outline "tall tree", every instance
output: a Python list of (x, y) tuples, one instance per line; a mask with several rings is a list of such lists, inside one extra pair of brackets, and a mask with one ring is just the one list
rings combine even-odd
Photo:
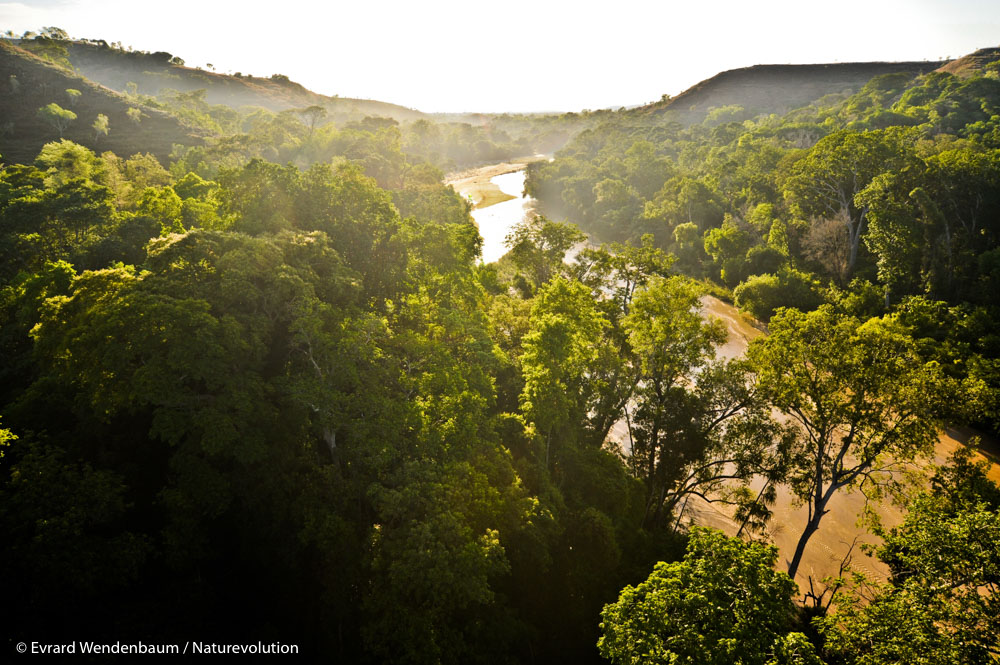
[(602, 345), (598, 343), (608, 326), (608, 321), (597, 309), (589, 289), (581, 283), (558, 277), (541, 288), (531, 312), (531, 331), (523, 339), (524, 354), (521, 359), (525, 382), (521, 400), (523, 410), (545, 442), (544, 460), (547, 467), (553, 455), (553, 443), (565, 445), (575, 441), (585, 422), (590, 402), (596, 391), (588, 369), (598, 358)]
[(760, 383), (771, 404), (798, 427), (789, 484), (797, 499), (808, 506), (808, 518), (789, 565), (789, 575), (795, 576), (810, 538), (817, 531), (833, 496), (840, 490), (859, 488), (869, 494), (889, 489), (894, 481), (891, 472), (902, 464), (932, 450), (937, 434), (936, 405), (944, 386), (937, 364), (921, 362), (914, 342), (900, 323), (891, 317), (862, 322), (855, 318), (839, 315), (828, 304), (808, 314), (785, 308), (771, 319), (770, 335), (753, 340), (746, 355), (759, 373)]
[(890, 566), (892, 578), (887, 582), (848, 588), (837, 600), (837, 612), (824, 618), (820, 624), (826, 638), (826, 648), (841, 661), (853, 665), (900, 665), (907, 664), (946, 665), (959, 662), (974, 665), (996, 664), (1000, 654), (996, 637), (1000, 628), (1000, 506), (1000, 489), (986, 477), (985, 467), (972, 463), (968, 449), (961, 449), (932, 480), (932, 488), (910, 500), (904, 523), (889, 530), (878, 529), (885, 542), (877, 551), (878, 557)]
[(769, 452), (774, 432), (757, 393), (754, 378), (743, 362), (714, 361), (715, 347), (726, 340), (726, 332), (719, 321), (706, 322), (698, 312), (700, 291), (683, 277), (656, 278), (636, 296), (625, 322), (638, 371), (638, 383), (633, 397), (634, 407), (630, 420), (632, 439), (631, 461), (634, 474), (644, 480), (647, 492), (644, 523), (661, 526), (683, 508), (681, 502), (692, 495), (708, 498), (715, 490), (722, 490), (724, 481), (746, 478), (777, 463)]
[(855, 197), (880, 173), (902, 167), (904, 162), (906, 133), (895, 130), (860, 132), (844, 130), (821, 139), (806, 156), (794, 165), (792, 175), (785, 184), (786, 194), (805, 216), (839, 223), (846, 238), (847, 252), (844, 280), (849, 279), (855, 267), (861, 240), (867, 228), (869, 207), (865, 202), (856, 201)]
[(309, 137), (311, 137), (317, 125), (328, 116), (328, 112), (323, 106), (313, 105), (299, 111), (298, 113), (309, 128)]
[(576, 245), (584, 241), (586, 237), (575, 225), (550, 221), (541, 215), (527, 218), (513, 227), (503, 243), (509, 250), (510, 258), (522, 273), (528, 277), (536, 288), (541, 286), (555, 276), (564, 273), (563, 262), (567, 253)]
[(96, 143), (101, 135), (107, 136), (109, 132), (109, 118), (103, 114), (98, 114), (93, 122), (92, 127), (95, 133), (94, 137), (95, 143)]

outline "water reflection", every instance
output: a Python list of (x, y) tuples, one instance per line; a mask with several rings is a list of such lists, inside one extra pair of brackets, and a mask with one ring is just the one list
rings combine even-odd
[(496, 261), (506, 253), (507, 249), (504, 245), (504, 240), (512, 227), (523, 219), (526, 211), (530, 207), (532, 200), (522, 195), (526, 175), (524, 169), (492, 177), (490, 181), (499, 187), (503, 192), (516, 197), (484, 208), (473, 210), (471, 214), (478, 226), (480, 234), (483, 238), (483, 262), (488, 263)]

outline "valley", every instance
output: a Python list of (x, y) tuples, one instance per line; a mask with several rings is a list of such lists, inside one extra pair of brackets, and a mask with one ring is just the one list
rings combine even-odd
[[(390, 45), (402, 9), (389, 8), (363, 49), (337, 60), (324, 51), (293, 71), (323, 71), (332, 86), (320, 95), (284, 74), (221, 73), (163, 50), (146, 51), (49, 27), (0, 37), (0, 534), (5, 645), (172, 645), (182, 638), (240, 653), (277, 645), (314, 663), (597, 663), (729, 665), (988, 665), (1000, 658), (1000, 466), (996, 455), (1000, 397), (1000, 49), (986, 48), (952, 59), (753, 65), (734, 59), (727, 70), (650, 104), (538, 113), (431, 112), (335, 93), (357, 70), (455, 86), (464, 26), (427, 43), (416, 20), (401, 52)], [(571, 91), (571, 65), (596, 51), (584, 32), (555, 58), (506, 42), (501, 84)], [(621, 49), (592, 64), (587, 85), (611, 87), (632, 74), (660, 85), (685, 59), (632, 61)], [(339, 17), (326, 33), (296, 40), (293, 56), (323, 43), (331, 53), (366, 26)], [(558, 23), (569, 32), (594, 19), (582, 11)], [(534, 59), (515, 76), (514, 61), (524, 51)]]

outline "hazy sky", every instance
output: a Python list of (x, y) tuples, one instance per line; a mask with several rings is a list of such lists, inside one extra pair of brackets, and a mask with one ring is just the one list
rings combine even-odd
[(720, 71), (757, 64), (936, 59), (959, 56), (983, 47), (1000, 45), (1000, 3), (995, 0), (834, 0), (725, 1), (611, 0), (605, 2), (532, 0), (478, 0), (323, 2), (300, 0), (173, 0), (167, 3), (144, 0), (0, 0), (0, 32), (34, 30), (44, 26), (59, 26), (75, 37), (101, 38), (143, 50), (172, 52), (193, 67), (213, 63), (218, 71), (268, 76), (280, 72), (320, 93), (389, 101), (426, 111), (512, 111), (593, 109), (645, 103), (678, 92)]

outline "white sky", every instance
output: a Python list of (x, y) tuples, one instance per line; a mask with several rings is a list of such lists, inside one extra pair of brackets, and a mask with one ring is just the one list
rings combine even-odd
[(958, 57), (979, 48), (1000, 45), (1000, 3), (995, 0), (797, 0), (731, 1), (613, 0), (605, 2), (546, 0), (331, 1), (285, 0), (172, 0), (168, 3), (145, 0), (0, 0), (0, 32), (10, 29), (17, 33), (58, 25), (75, 37), (101, 38), (148, 51), (169, 51), (193, 67), (213, 63), (218, 71), (268, 76), (279, 72), (322, 94), (385, 100), (426, 111), (562, 111), (626, 106), (655, 100), (665, 93), (673, 95), (720, 71), (757, 64), (939, 59), (948, 56)]

